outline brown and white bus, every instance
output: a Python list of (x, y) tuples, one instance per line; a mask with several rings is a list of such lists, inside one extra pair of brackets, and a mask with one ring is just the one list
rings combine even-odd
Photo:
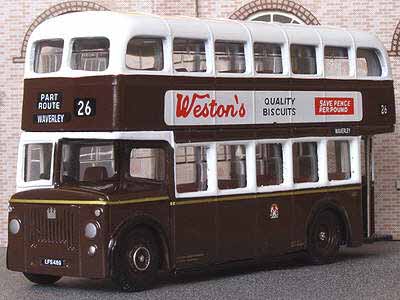
[(382, 44), (370, 34), (327, 27), (196, 19), (179, 17), (167, 18), (144, 15), (127, 15), (109, 12), (86, 12), (65, 15), (43, 22), (32, 34), (27, 48), (22, 119), (22, 133), (18, 156), (17, 193), (10, 199), (7, 265), (10, 270), (23, 272), (30, 281), (45, 284), (54, 283), (63, 276), (95, 278), (112, 278), (123, 290), (136, 291), (150, 287), (161, 271), (173, 273), (186, 270), (209, 268), (235, 263), (250, 263), (297, 252), (305, 252), (313, 263), (326, 263), (334, 260), (341, 245), (360, 246), (363, 240), (361, 201), (361, 139), (394, 130), (395, 114), (393, 84), (387, 54)]

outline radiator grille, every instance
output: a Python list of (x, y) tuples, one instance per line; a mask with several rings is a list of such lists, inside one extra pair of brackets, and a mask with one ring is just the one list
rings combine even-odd
[(56, 208), (55, 219), (48, 219), (47, 207), (30, 208), (29, 223), (30, 229), (28, 235), (29, 241), (41, 244), (64, 245), (68, 250), (72, 251), (76, 250), (78, 245), (77, 223), (78, 221), (77, 214), (69, 208), (62, 208), (58, 207)]

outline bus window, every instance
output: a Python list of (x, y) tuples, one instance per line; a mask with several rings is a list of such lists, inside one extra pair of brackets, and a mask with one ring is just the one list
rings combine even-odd
[(316, 54), (316, 50), (314, 46), (300, 45), (291, 45), (290, 51), (291, 53), (291, 58), (292, 72), (295, 74), (317, 74)]
[(164, 68), (163, 47), (163, 42), (161, 38), (141, 38), (137, 37), (131, 39), (128, 44), (127, 48), (126, 57), (126, 66), (131, 69), (138, 70), (160, 71)]
[(45, 73), (56, 72), (60, 70), (62, 59), (63, 50), (64, 42), (62, 39), (57, 39), (53, 40), (45, 40), (37, 42), (35, 47), (34, 68), (34, 72), (39, 73)]
[(326, 76), (349, 76), (349, 64), (348, 49), (343, 47), (331, 47), (327, 46), (324, 50), (324, 67)]
[(283, 171), (282, 148), (282, 144), (256, 144), (256, 160), (257, 182), (257, 186), (277, 185), (283, 183)]
[(29, 144), (25, 146), (25, 156), (24, 181), (26, 182), (40, 180), (50, 180), (51, 161), (52, 157), (52, 151), (53, 147), (51, 143), (40, 143), (38, 144)]
[(182, 193), (202, 191), (206, 191), (208, 187), (207, 174), (207, 148), (204, 146), (179, 146), (176, 150), (176, 184), (178, 193)]
[(178, 72), (206, 72), (207, 68), (206, 61), (205, 45), (205, 41), (201, 40), (185, 39), (181, 39), (179, 38), (174, 40), (173, 51), (173, 57), (174, 69)]
[(350, 146), (348, 141), (328, 141), (327, 146), (328, 171), (328, 180), (343, 180), (350, 179), (351, 175), (350, 154)]
[(245, 145), (217, 145), (217, 166), (218, 188), (221, 189), (228, 189), (243, 188), (247, 186), (246, 171), (246, 149)]
[(299, 142), (297, 143), (293, 143), (293, 169), (294, 183), (313, 182), (318, 182), (318, 169), (317, 146), (317, 142)]
[(277, 44), (261, 43), (254, 43), (254, 58), (255, 70), (257, 73), (274, 74), (282, 74), (283, 71), (282, 62), (281, 46)]
[(382, 74), (382, 70), (379, 59), (377, 54), (377, 50), (371, 49), (360, 48), (358, 49), (357, 50), (357, 75), (360, 76), (381, 76)]
[[(84, 145), (80, 147), (79, 154), (79, 181), (100, 181), (105, 179), (110, 178), (116, 174), (115, 168), (114, 153), (114, 146), (111, 142), (110, 144), (106, 144), (98, 145), (95, 144), (91, 145)], [(101, 171), (103, 174), (100, 176)]]
[(109, 51), (110, 43), (108, 39), (99, 37), (97, 38), (80, 38), (74, 39), (72, 48), (71, 67), (73, 70), (96, 71), (103, 71), (108, 68), (109, 60)]
[(165, 178), (165, 153), (163, 149), (157, 148), (135, 148), (131, 150), (130, 159), (130, 176), (134, 178), (139, 178), (148, 179), (156, 181), (163, 181)]
[(215, 41), (215, 56), (216, 70), (220, 73), (244, 73), (246, 69), (244, 47), (244, 43), (239, 42), (235, 42)]

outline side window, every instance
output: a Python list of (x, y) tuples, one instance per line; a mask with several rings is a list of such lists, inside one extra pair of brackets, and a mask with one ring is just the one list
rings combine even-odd
[(164, 181), (165, 177), (165, 150), (158, 148), (132, 148), (130, 155), (130, 177), (135, 178), (147, 179), (157, 181)]
[(49, 143), (40, 143), (36, 144), (27, 144), (25, 147), (25, 160), (24, 181), (26, 182), (38, 180), (49, 180), (50, 178), (51, 162), (53, 145)]
[(100, 177), (102, 177), (105, 179), (109, 178), (116, 174), (114, 155), (114, 144), (106, 144), (98, 145), (92, 144), (94, 145), (81, 146), (79, 150), (79, 181), (92, 181), (90, 173), (96, 168), (99, 170), (103, 170), (104, 175)]
[(295, 74), (317, 74), (316, 54), (316, 50), (314, 46), (300, 45), (291, 45), (290, 49), (291, 57), (292, 72)]
[(318, 182), (318, 169), (317, 146), (317, 142), (299, 142), (297, 143), (293, 143), (293, 169), (294, 183), (313, 182)]
[(281, 46), (277, 44), (263, 43), (254, 43), (254, 58), (255, 72), (263, 74), (280, 74), (283, 72), (282, 61)]
[(243, 188), (247, 186), (246, 171), (246, 149), (245, 145), (217, 145), (217, 167), (218, 189), (228, 189)]
[(328, 141), (327, 146), (328, 171), (328, 180), (343, 180), (350, 179), (351, 177), (350, 151), (350, 146), (348, 141)]
[(99, 37), (97, 38), (80, 38), (74, 39), (72, 49), (71, 63), (71, 67), (73, 70), (96, 71), (103, 71), (107, 69), (109, 64), (109, 53), (110, 43), (108, 39)]
[(126, 66), (131, 69), (138, 70), (161, 71), (164, 67), (163, 46), (163, 42), (161, 38), (141, 38), (137, 37), (130, 40), (127, 46), (126, 59)]
[(206, 191), (208, 187), (207, 174), (207, 146), (178, 146), (176, 149), (176, 184), (178, 193), (194, 192), (201, 191)]
[(182, 39), (178, 38), (174, 40), (173, 51), (173, 57), (174, 69), (178, 72), (206, 72), (207, 68), (206, 62), (205, 41), (201, 40), (187, 39)]
[(283, 167), (282, 148), (282, 144), (256, 144), (256, 160), (257, 182), (257, 186), (277, 185), (283, 183)]
[(47, 73), (56, 72), (60, 70), (62, 59), (63, 50), (64, 42), (62, 39), (57, 39), (53, 40), (46, 40), (40, 41), (35, 44), (34, 67), (34, 73)]
[(361, 48), (357, 49), (357, 75), (360, 76), (381, 76), (382, 74), (382, 70), (378, 55), (377, 54), (377, 50), (373, 49), (370, 49)]
[(246, 69), (244, 47), (244, 43), (239, 42), (235, 42), (215, 41), (215, 58), (216, 68), (217, 72), (222, 73), (244, 73)]
[(324, 67), (326, 76), (348, 76), (350, 71), (349, 66), (348, 48), (338, 47), (330, 47), (326, 46), (324, 50)]

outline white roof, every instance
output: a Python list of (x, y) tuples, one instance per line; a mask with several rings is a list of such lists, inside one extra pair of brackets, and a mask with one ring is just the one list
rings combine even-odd
[[(369, 33), (322, 26), (296, 25), (250, 21), (238, 21), (226, 19), (203, 19), (184, 17), (164, 17), (142, 14), (128, 14), (106, 11), (82, 12), (66, 14), (47, 20), (38, 26), (33, 32), (28, 43), (25, 73), (25, 78), (40, 77), (72, 77), (114, 74), (130, 74), (139, 72), (125, 68), (125, 52), (128, 41), (135, 36), (148, 36), (163, 37), (166, 41), (164, 45), (165, 53), (172, 53), (172, 41), (175, 37), (182, 38), (194, 38), (208, 40), (210, 45), (216, 40), (241, 41), (251, 46), (254, 42), (265, 42), (282, 44), (284, 51), (283, 55), (284, 63), (284, 74), (278, 76), (287, 77), (323, 77), (323, 49), (325, 45), (348, 47), (354, 54), (358, 47), (376, 48), (379, 52), (383, 71), (383, 76), (374, 79), (380, 80), (391, 79), (391, 72), (385, 47), (375, 36)], [(38, 40), (64, 38), (64, 53), (70, 53), (71, 40), (78, 37), (107, 37), (110, 41), (110, 58), (109, 67), (106, 71), (100, 72), (76, 71), (68, 68), (68, 55), (63, 55), (63, 65), (59, 72), (44, 74), (37, 74), (32, 71), (33, 43)], [(288, 48), (289, 44), (313, 45), (317, 47), (318, 66), (321, 66), (317, 75), (308, 76), (292, 74), (285, 66), (290, 60)], [(168, 75), (188, 75), (173, 73), (172, 54), (165, 58), (165, 70), (156, 73)], [(252, 66), (252, 59), (246, 59), (249, 64), (245, 74), (236, 74), (236, 76), (255, 76)], [(216, 74), (213, 68), (209, 68), (209, 72), (200, 74), (192, 74), (196, 76), (231, 76), (227, 74)], [(246, 47), (246, 55), (252, 56), (252, 47)], [(349, 78), (356, 78), (356, 71)], [(211, 46), (209, 50), (213, 58), (213, 50)], [(262, 76), (277, 77), (276, 75), (260, 75)], [(350, 58), (356, 56), (350, 54)]]

